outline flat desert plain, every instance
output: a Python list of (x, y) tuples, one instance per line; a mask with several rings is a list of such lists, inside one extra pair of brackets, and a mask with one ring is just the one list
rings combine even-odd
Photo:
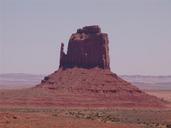
[(145, 92), (149, 93), (147, 94), (153, 95), (168, 101), (171, 102), (171, 90), (149, 90)]
[[(37, 97), (46, 97), (53, 98), (53, 94), (51, 94), (47, 91), (43, 92), (39, 91), (32, 91), (25, 89), (19, 90), (0, 90), (0, 128), (170, 128), (171, 122), (171, 105), (169, 105), (171, 101), (170, 94), (171, 91), (148, 91), (149, 94), (155, 95), (164, 100), (167, 100), (168, 104), (168, 108), (117, 108), (109, 109), (101, 108), (99, 109), (95, 108), (91, 109), (87, 108), (69, 108), (53, 106), (49, 105), (45, 106), (28, 104), (13, 104), (13, 100), (20, 99), (24, 97), (28, 97), (32, 98)], [(10, 104), (8, 103), (5, 104), (5, 101), (10, 101)]]

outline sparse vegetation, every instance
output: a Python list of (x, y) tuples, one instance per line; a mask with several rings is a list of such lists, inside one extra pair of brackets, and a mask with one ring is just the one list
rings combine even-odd
[(171, 124), (167, 124), (166, 126), (167, 128), (171, 128)]
[[(21, 124), (28, 125), (31, 123), (35, 127), (37, 123), (41, 126), (48, 123), (55, 124), (57, 120), (58, 121), (61, 122), (61, 119), (65, 120), (71, 120), (78, 123), (82, 120), (86, 122), (87, 121), (92, 123), (92, 122), (96, 123), (99, 122), (104, 125), (108, 126), (109, 125), (114, 126), (118, 125), (119, 127), (117, 128), (122, 128), (121, 126), (128, 125), (133, 127), (128, 127), (129, 128), (160, 128), (171, 128), (171, 110), (151, 110), (145, 109), (147, 110), (133, 109), (115, 109), (111, 110), (107, 109), (96, 110), (80, 109), (67, 109), (47, 108), (0, 108), (0, 116), (1, 120), (0, 123), (0, 128), (5, 124), (6, 128), (9, 128), (12, 124), (17, 126)], [(49, 128), (53, 128), (52, 125), (48, 125)], [(123, 127), (123, 128), (127, 128), (127, 127)], [(137, 126), (135, 127), (132, 126)], [(13, 127), (16, 128), (18, 127)]]

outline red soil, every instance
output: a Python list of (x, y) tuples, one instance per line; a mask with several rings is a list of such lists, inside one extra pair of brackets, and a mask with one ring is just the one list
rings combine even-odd
[(99, 121), (75, 118), (68, 117), (64, 116), (55, 116), (48, 114), (38, 113), (34, 113), (30, 114), (26, 113), (18, 114), (20, 113), (0, 113), (0, 128), (91, 128), (89, 127), (94, 128), (141, 128), (136, 125), (132, 124), (119, 124), (99, 122)]

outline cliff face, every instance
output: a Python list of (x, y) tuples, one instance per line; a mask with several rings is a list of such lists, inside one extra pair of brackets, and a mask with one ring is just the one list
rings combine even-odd
[(101, 30), (99, 26), (87, 26), (80, 29), (78, 29), (77, 32), (71, 35), (68, 46), (67, 54), (64, 53), (63, 48), (64, 50), (64, 46), (63, 42), (61, 45), (60, 60), (60, 68), (70, 68), (74, 67), (89, 68), (98, 67), (104, 69), (110, 69), (109, 50), (108, 43), (109, 43), (108, 39), (108, 35), (105, 33), (101, 33)]

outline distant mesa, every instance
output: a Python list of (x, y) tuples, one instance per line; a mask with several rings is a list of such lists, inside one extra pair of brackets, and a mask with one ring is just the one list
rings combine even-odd
[(107, 33), (102, 33), (100, 27), (96, 25), (92, 26), (87, 26), (77, 30), (77, 32), (71, 35), (68, 45), (67, 53), (64, 53), (64, 43), (61, 44), (60, 59), (59, 69), (50, 75), (45, 77), (40, 84), (35, 87), (40, 88), (54, 90), (59, 94), (61, 94), (58, 99), (63, 106), (90, 107), (114, 107), (118, 106), (129, 107), (159, 107), (163, 106), (163, 101), (162, 101), (156, 97), (147, 94), (136, 87), (130, 83), (117, 76), (118, 75), (110, 71), (109, 46), (109, 42)]
[(109, 51), (108, 44), (109, 43), (108, 39), (108, 35), (105, 33), (101, 33), (101, 30), (99, 26), (87, 26), (80, 29), (78, 29), (76, 33), (72, 34), (69, 41), (67, 54), (64, 53), (63, 48), (64, 50), (64, 46), (63, 42), (61, 45), (60, 60), (60, 68), (67, 68), (74, 67), (89, 68), (98, 67), (104, 69), (110, 69)]

